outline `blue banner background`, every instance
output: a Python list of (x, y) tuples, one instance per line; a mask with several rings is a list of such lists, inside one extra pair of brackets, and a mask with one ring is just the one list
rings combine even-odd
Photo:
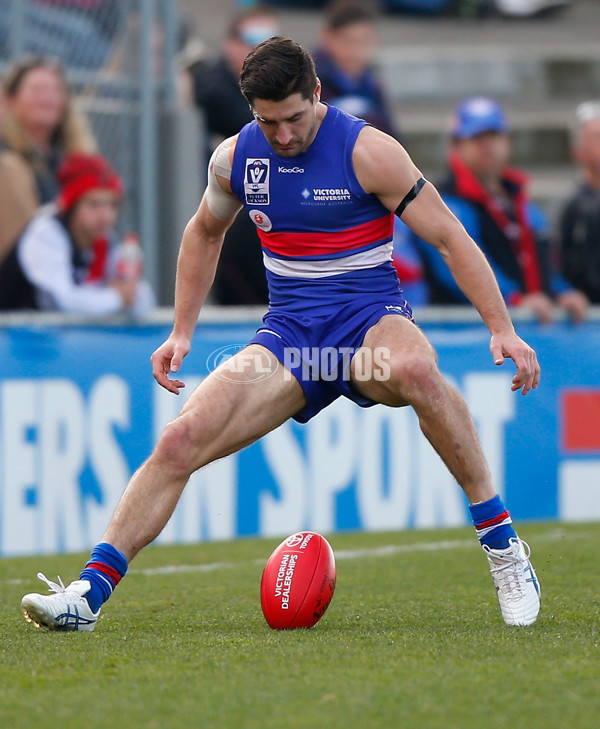
[[(108, 519), (130, 474), (148, 456), (163, 424), (176, 414), (183, 400), (162, 391), (152, 378), (149, 355), (169, 334), (170, 326), (11, 326), (0, 331), (0, 356), (4, 364), (0, 387), (0, 555), (80, 549), (98, 541), (100, 525)], [(355, 529), (402, 528), (467, 523), (466, 502), (420, 436), (414, 414), (376, 407), (365, 411), (346, 401), (338, 401), (305, 427), (290, 421), (274, 434), (229, 459), (201, 471), (187, 507), (179, 509), (160, 541), (191, 541), (288, 532), (308, 527), (324, 531)], [(463, 392), (476, 420), (493, 472), (515, 519), (600, 518), (600, 452), (565, 452), (561, 446), (563, 394), (573, 390), (600, 391), (600, 327), (594, 322), (576, 327), (563, 323), (545, 327), (523, 322), (518, 333), (537, 350), (543, 373), (539, 389), (526, 397), (509, 391), (514, 365), (494, 366), (489, 350), (489, 334), (483, 325), (424, 325), (424, 330), (438, 352), (441, 371)], [(210, 323), (199, 326), (180, 375), (192, 385), (208, 374), (207, 359), (219, 347), (246, 343), (257, 328), (252, 324)], [(580, 472), (588, 474), (579, 497), (573, 483)], [(61, 463), (71, 475), (67, 488)]]

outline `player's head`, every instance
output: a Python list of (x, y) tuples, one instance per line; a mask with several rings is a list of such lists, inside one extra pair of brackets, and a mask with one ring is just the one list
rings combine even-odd
[(487, 178), (497, 176), (506, 165), (510, 154), (510, 143), (508, 133), (508, 123), (503, 109), (497, 101), (483, 97), (474, 97), (461, 102), (456, 108), (450, 124), (451, 148), (452, 152), (458, 155), (478, 178)]
[(316, 75), (315, 64), (309, 52), (290, 39), (275, 37), (258, 45), (246, 58), (240, 78), (240, 88), (267, 140), (278, 154), (285, 157), (294, 156), (304, 151), (310, 145), (318, 127), (317, 116), (317, 103), (320, 98), (320, 83)]
[(256, 46), (245, 59), (240, 77), (240, 89), (252, 108), (256, 99), (275, 101), (281, 101), (294, 94), (299, 94), (304, 100), (311, 100), (317, 84), (315, 64), (309, 52), (292, 40), (276, 36), (265, 41)]

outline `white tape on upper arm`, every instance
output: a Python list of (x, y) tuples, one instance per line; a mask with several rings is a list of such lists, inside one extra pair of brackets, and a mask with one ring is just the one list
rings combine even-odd
[(241, 208), (240, 201), (222, 189), (217, 179), (217, 175), (230, 181), (231, 175), (230, 148), (232, 139), (230, 138), (221, 143), (215, 150), (210, 160), (208, 170), (208, 182), (205, 197), (210, 212), (217, 218), (224, 221), (233, 217)]
[(213, 168), (216, 174), (228, 180), (231, 178), (231, 172), (230, 149), (234, 138), (230, 137), (219, 144), (212, 154), (208, 169)]

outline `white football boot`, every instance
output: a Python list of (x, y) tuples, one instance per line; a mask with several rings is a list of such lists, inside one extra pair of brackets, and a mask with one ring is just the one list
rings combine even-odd
[(525, 626), (534, 623), (540, 610), (541, 590), (534, 570), (529, 560), (530, 554), (530, 549), (528, 544), (517, 537), (509, 538), (509, 547), (504, 549), (493, 549), (486, 545), (482, 545), (490, 565), (490, 570), (496, 589), (502, 615), (506, 624), (511, 625)]
[(92, 612), (87, 601), (84, 596), (91, 588), (89, 580), (83, 580), (75, 581), (65, 587), (60, 578), (58, 584), (47, 579), (42, 573), (38, 573), (38, 578), (44, 581), (55, 594), (45, 595), (34, 593), (27, 594), (22, 598), (21, 606), (24, 617), (28, 622), (32, 622), (37, 626), (59, 631), (93, 631), (100, 613), (100, 609), (96, 614)]

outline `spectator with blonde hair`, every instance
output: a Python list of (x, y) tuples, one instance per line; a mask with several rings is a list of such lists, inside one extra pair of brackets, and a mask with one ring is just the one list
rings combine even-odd
[(6, 255), (39, 206), (54, 199), (58, 191), (56, 172), (64, 155), (73, 152), (88, 154), (95, 153), (97, 145), (84, 116), (76, 110), (61, 64), (50, 58), (41, 56), (28, 56), (16, 62), (9, 70), (4, 80), (5, 111), (0, 132), (0, 260)]

